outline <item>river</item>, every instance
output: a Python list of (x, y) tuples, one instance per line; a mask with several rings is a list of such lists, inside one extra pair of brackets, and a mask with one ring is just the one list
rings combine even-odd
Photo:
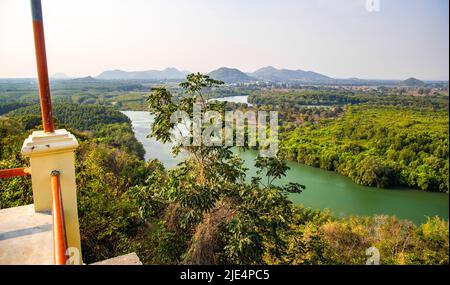
[(243, 103), (247, 104), (250, 106), (252, 105), (248, 103), (248, 96), (244, 95), (246, 96), (233, 96), (217, 98), (210, 99), (210, 101), (214, 101), (214, 100), (223, 102), (228, 101), (226, 102)]
[[(409, 189), (379, 189), (371, 187), (367, 187), (356, 184), (349, 179), (333, 172), (307, 166), (294, 162), (288, 162), (290, 169), (281, 183), (294, 182), (303, 184), (307, 187), (303, 193), (290, 195), (290, 199), (297, 204), (316, 209), (330, 209), (333, 214), (340, 217), (345, 217), (351, 215), (360, 215), (364, 216), (378, 214), (394, 215), (400, 218), (410, 220), (417, 224), (424, 222), (427, 216), (433, 216), (437, 215), (448, 220), (449, 212), (449, 195), (441, 193), (433, 193)], [(129, 111), (122, 112), (131, 119), (136, 138), (143, 144), (146, 151), (145, 160), (158, 158), (168, 169), (177, 165), (181, 158), (174, 158), (171, 153), (171, 145), (160, 143), (153, 139), (147, 137), (150, 131), (150, 125), (153, 119), (148, 112)], [(257, 154), (255, 151), (240, 152), (240, 156), (244, 159), (246, 167), (249, 168), (248, 176), (255, 175), (255, 170), (253, 162)]]

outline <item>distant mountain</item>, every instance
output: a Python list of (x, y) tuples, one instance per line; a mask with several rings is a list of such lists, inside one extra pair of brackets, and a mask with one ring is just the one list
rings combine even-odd
[(71, 79), (70, 82), (75, 82), (86, 83), (101, 82), (102, 80), (97, 79), (91, 76), (86, 76), (88, 77), (77, 78)]
[(65, 73), (59, 72), (54, 74), (51, 77), (51, 78), (56, 79), (67, 79), (69, 78)]
[(315, 72), (309, 71), (304, 71), (299, 69), (297, 70), (281, 69), (277, 69), (271, 66), (269, 66), (260, 69), (254, 72), (249, 74), (251, 76), (262, 80), (277, 81), (291, 81), (314, 82), (324, 82), (329, 81), (334, 79), (329, 77)]
[[(260, 81), (266, 81), (302, 84), (333, 84), (368, 85), (374, 86), (379, 85), (423, 86), (426, 83), (413, 77), (403, 81), (395, 80), (362, 79), (358, 78), (337, 79), (312, 71), (306, 71), (299, 69), (295, 70), (289, 69), (278, 69), (272, 66), (267, 66), (250, 73), (245, 73), (235, 68), (222, 67), (212, 71), (208, 75), (215, 79), (223, 81), (226, 83), (246, 83)], [(163, 70), (132, 71), (116, 70), (111, 70), (105, 71), (94, 78), (90, 77), (74, 79), (80, 81), (91, 82), (96, 79), (109, 80), (115, 79), (124, 80), (183, 80), (191, 72), (186, 70), (181, 71), (175, 68), (167, 68)], [(57, 73), (52, 76), (53, 79), (71, 79), (62, 73)]]
[(189, 72), (187, 71), (180, 71), (175, 68), (167, 68), (163, 70), (132, 71), (131, 72), (120, 70), (115, 70), (105, 71), (98, 75), (97, 78), (102, 79), (147, 79), (152, 80), (175, 79), (184, 79)]
[(256, 79), (237, 69), (231, 68), (222, 67), (218, 69), (210, 72), (208, 75), (213, 78), (219, 80), (223, 81), (226, 83), (242, 83), (247, 82), (256, 81)]
[(422, 86), (426, 84), (422, 81), (412, 77), (400, 82), (400, 85), (404, 86), (408, 86), (412, 87), (417, 86)]

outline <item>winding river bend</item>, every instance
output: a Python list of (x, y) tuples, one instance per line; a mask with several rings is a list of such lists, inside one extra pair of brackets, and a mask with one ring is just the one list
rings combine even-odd
[[(358, 185), (347, 178), (332, 172), (319, 169), (292, 162), (288, 162), (290, 169), (284, 179), (279, 183), (296, 182), (306, 185), (306, 190), (300, 194), (293, 194), (290, 198), (294, 203), (317, 209), (330, 209), (334, 215), (342, 217), (353, 215), (360, 215), (364, 216), (378, 214), (394, 215), (400, 218), (410, 220), (417, 224), (424, 222), (427, 216), (433, 216), (437, 215), (448, 220), (449, 212), (449, 195), (441, 193), (432, 193), (409, 189), (380, 189)], [(162, 144), (151, 138), (146, 138), (150, 131), (150, 125), (153, 119), (148, 112), (130, 111), (122, 112), (131, 119), (136, 138), (144, 145), (146, 151), (145, 160), (157, 158), (168, 168), (175, 167), (181, 158), (173, 158), (170, 144)], [(244, 159), (246, 167), (249, 168), (248, 177), (255, 175), (256, 171), (252, 164), (258, 152), (252, 151), (240, 152), (240, 156)]]

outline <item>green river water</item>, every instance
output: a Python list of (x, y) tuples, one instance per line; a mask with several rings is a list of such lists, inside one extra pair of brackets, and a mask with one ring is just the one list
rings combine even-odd
[[(293, 194), (290, 198), (294, 203), (317, 209), (330, 209), (334, 215), (338, 216), (387, 214), (410, 220), (417, 224), (424, 222), (427, 216), (433, 216), (437, 215), (448, 220), (449, 212), (449, 195), (441, 193), (432, 193), (409, 189), (380, 189), (358, 185), (347, 178), (332, 172), (307, 166), (294, 162), (289, 162), (290, 169), (285, 177), (279, 183), (296, 182), (306, 185), (306, 190), (300, 194)], [(148, 112), (124, 111), (123, 113), (131, 119), (136, 138), (143, 144), (146, 151), (146, 159), (158, 158), (167, 168), (175, 167), (180, 159), (172, 157), (170, 144), (162, 144), (151, 138), (145, 137), (149, 134), (152, 118)], [(246, 167), (249, 168), (248, 176), (255, 175), (255, 169), (252, 164), (258, 152), (253, 151), (239, 152), (245, 163)]]

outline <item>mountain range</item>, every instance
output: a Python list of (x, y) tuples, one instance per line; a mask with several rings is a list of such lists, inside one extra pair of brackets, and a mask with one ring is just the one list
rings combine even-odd
[[(223, 81), (226, 83), (242, 83), (260, 81), (280, 81), (284, 82), (289, 81), (296, 81), (308, 83), (328, 82), (333, 79), (322, 74), (310, 71), (282, 69), (277, 69), (271, 66), (268, 66), (251, 73), (245, 73), (235, 68), (222, 67), (212, 71), (208, 75), (215, 79)], [(112, 80), (115, 79), (140, 79), (153, 80), (176, 79), (184, 79), (189, 72), (190, 71), (181, 71), (175, 68), (167, 68), (163, 70), (134, 71), (112, 70), (104, 71), (95, 78), (102, 79)]]
[(291, 81), (312, 82), (320, 82), (320, 81), (324, 82), (329, 81), (334, 79), (329, 77), (322, 74), (310, 71), (304, 71), (299, 69), (297, 70), (281, 69), (277, 69), (271, 66), (270, 66), (259, 69), (255, 72), (248, 74), (255, 78), (270, 81)]
[(245, 73), (237, 69), (233, 68), (222, 67), (220, 68), (215, 70), (208, 73), (209, 76), (217, 80), (224, 81), (222, 82), (229, 83), (243, 83), (248, 82), (257, 81), (257, 79), (252, 77)]
[(163, 70), (156, 70), (136, 71), (132, 71), (114, 70), (104, 71), (96, 77), (99, 79), (150, 79), (154, 80), (173, 79), (183, 79), (191, 72), (185, 71), (180, 71), (175, 68), (167, 68)]
[[(246, 73), (236, 68), (221, 67), (208, 73), (209, 76), (215, 79), (223, 81), (228, 84), (239, 83), (244, 83), (260, 81), (283, 82), (292, 82), (310, 84), (355, 84), (359, 85), (366, 84), (400, 84), (404, 86), (420, 86), (425, 83), (414, 78), (410, 78), (404, 81), (396, 80), (370, 80), (354, 78), (342, 79), (335, 79), (319, 73), (311, 71), (306, 71), (299, 69), (294, 70), (288, 69), (278, 69), (272, 66), (268, 66), (259, 69), (253, 72)], [(162, 70), (131, 71), (117, 70), (109, 70), (101, 73), (94, 79), (111, 80), (119, 79), (126, 80), (183, 80), (190, 72), (185, 70), (181, 71), (175, 68), (167, 68)]]

